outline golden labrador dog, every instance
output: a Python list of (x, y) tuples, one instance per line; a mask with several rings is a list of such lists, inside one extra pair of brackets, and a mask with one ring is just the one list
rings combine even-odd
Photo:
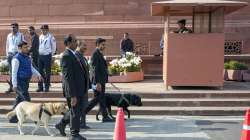
[(7, 118), (11, 118), (12, 116), (17, 115), (18, 121), (18, 127), (20, 134), (20, 135), (24, 135), (23, 131), (22, 130), (22, 125), (26, 119), (29, 119), (35, 122), (36, 122), (36, 126), (34, 130), (32, 131), (32, 135), (34, 135), (34, 134), (40, 126), (40, 123), (43, 123), (45, 128), (47, 132), (50, 136), (54, 136), (54, 134), (50, 131), (48, 127), (48, 123), (51, 118), (51, 116), (56, 115), (60, 115), (66, 113), (68, 110), (66, 103), (33, 103), (25, 101), (18, 104), (15, 109), (7, 114)]

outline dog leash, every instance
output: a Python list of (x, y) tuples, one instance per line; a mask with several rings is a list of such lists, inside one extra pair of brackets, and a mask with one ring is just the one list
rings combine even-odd
[(111, 82), (110, 83), (112, 86), (114, 88), (120, 92), (121, 94), (121, 90)]

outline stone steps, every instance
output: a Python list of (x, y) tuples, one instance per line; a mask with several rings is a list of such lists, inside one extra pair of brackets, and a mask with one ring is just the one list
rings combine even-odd
[[(190, 91), (175, 90), (173, 91), (169, 91), (166, 93), (151, 93), (143, 92), (145, 93), (138, 92), (132, 94), (136, 94), (142, 97), (143, 107), (130, 106), (131, 113), (135, 115), (231, 115), (244, 115), (246, 110), (250, 107), (250, 91), (212, 91), (214, 90), (194, 91), (196, 90)], [(65, 101), (61, 91), (53, 91), (55, 92), (43, 93), (31, 92), (30, 94), (33, 102), (52, 102)], [(0, 114), (3, 114), (11, 110), (13, 102), (15, 98), (15, 93), (8, 94), (0, 93)], [(93, 94), (91, 90), (88, 98), (92, 98)], [(89, 114), (95, 114), (97, 109), (96, 108)], [(112, 107), (114, 114), (116, 110), (116, 107)], [(107, 92), (112, 92), (111, 90)]]
[[(143, 106), (148, 107), (229, 107), (233, 105), (235, 106), (242, 107), (250, 107), (250, 98), (244, 99), (222, 99), (224, 98), (216, 99), (206, 99), (194, 98), (190, 99), (180, 98), (175, 98), (155, 99), (149, 99), (143, 98), (145, 99), (142, 99)], [(32, 102), (38, 103), (53, 102), (65, 102), (65, 98), (32, 98)], [(15, 99), (13, 98), (1, 98), (0, 100), (0, 104), (3, 105), (12, 105)]]
[[(184, 91), (180, 92), (170, 91), (172, 92), (162, 93), (151, 93), (143, 92), (145, 93), (138, 92), (134, 92), (132, 93), (138, 95), (142, 98), (160, 99), (163, 98), (187, 98), (185, 99), (194, 98), (226, 98), (224, 99), (231, 98), (250, 98), (250, 91), (240, 91), (234, 92), (230, 91), (224, 92), (213, 91), (207, 92), (196, 92)], [(62, 98), (63, 96), (63, 95), (61, 91), (52, 91), (54, 92), (44, 93), (30, 92), (30, 96), (33, 98)], [(14, 98), (15, 96), (15, 94), (14, 93), (8, 94), (0, 93), (0, 97), (3, 98)], [(93, 93), (91, 90), (89, 93), (89, 94), (90, 99), (93, 95)], [(125, 93), (127, 93), (126, 91)]]
[[(218, 116), (216, 115), (225, 116), (223, 115), (233, 116), (244, 115), (246, 111), (249, 107), (205, 107), (206, 108), (202, 107), (147, 107), (143, 106), (145, 107), (129, 107), (130, 112), (131, 110), (131, 115), (187, 115), (206, 116)], [(1, 114), (5, 114), (11, 110), (12, 106), (0, 106), (0, 112)], [(97, 107), (96, 107), (88, 114), (93, 115), (95, 115), (97, 112)], [(112, 107), (112, 113), (115, 114), (117, 109), (116, 107)]]

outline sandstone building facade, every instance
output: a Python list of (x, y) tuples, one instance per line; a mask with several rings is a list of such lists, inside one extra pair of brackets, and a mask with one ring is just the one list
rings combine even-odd
[[(0, 56), (4, 55), (6, 37), (10, 30), (10, 23), (17, 22), (20, 24), (21, 31), (26, 34), (28, 40), (27, 28), (30, 24), (37, 28), (37, 31), (40, 35), (40, 25), (45, 23), (49, 24), (51, 32), (54, 34), (57, 40), (58, 48), (59, 53), (63, 50), (63, 38), (66, 34), (71, 33), (75, 34), (80, 39), (85, 39), (89, 48), (87, 54), (89, 56), (94, 48), (94, 42), (96, 37), (102, 37), (108, 39), (108, 46), (106, 50), (106, 55), (119, 55), (119, 44), (124, 32), (128, 32), (136, 44), (138, 53), (148, 55), (153, 55), (160, 52), (159, 44), (161, 36), (163, 32), (163, 17), (153, 17), (150, 15), (151, 7), (151, 2), (158, 1), (161, 0), (0, 0)], [(227, 41), (228, 40), (242, 41), (242, 53), (250, 53), (250, 6), (249, 6), (231, 15), (226, 17), (225, 29)], [(173, 18), (171, 26), (174, 27), (177, 19)], [(191, 17), (182, 17), (188, 19)], [(241, 0), (245, 2), (249, 0)]]

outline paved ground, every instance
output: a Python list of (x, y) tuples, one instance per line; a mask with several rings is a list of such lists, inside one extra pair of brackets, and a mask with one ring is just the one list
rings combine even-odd
[[(176, 93), (184, 93), (188, 92), (197, 93), (203, 93), (210, 92), (208, 93), (215, 92), (236, 92), (234, 93), (241, 92), (249, 92), (250, 90), (250, 82), (238, 82), (226, 81), (224, 84), (223, 90), (215, 88), (203, 87), (182, 87), (171, 89), (167, 91), (161, 79), (147, 79), (141, 82), (127, 83), (115, 83), (114, 85), (118, 87), (121, 91), (132, 92), (137, 92), (156, 93), (169, 93), (167, 92)], [(61, 83), (52, 83), (51, 86), (51, 91), (62, 91)], [(6, 83), (0, 83), (0, 93), (2, 93), (8, 89), (8, 84)], [(36, 83), (32, 83), (31, 82), (29, 91), (34, 91), (38, 88)], [(111, 84), (107, 84), (107, 90), (112, 91), (117, 91)]]
[[(197, 117), (165, 116), (132, 116), (132, 119), (126, 121), (127, 137), (128, 140), (186, 140), (236, 140), (240, 139), (240, 133), (242, 125), (242, 121), (243, 117)], [(57, 136), (51, 138), (42, 127), (37, 131), (36, 136), (30, 135), (33, 128), (33, 123), (25, 123), (24, 128), (26, 135), (22, 136), (17, 135), (19, 134), (15, 124), (9, 124), (2, 114), (0, 117), (0, 140), (8, 140), (6, 139), (15, 140), (42, 140), (46, 139), (51, 140), (66, 140), (67, 138), (59, 136), (57, 131), (52, 127), (61, 117), (54, 117), (50, 125), (53, 131), (57, 133)], [(90, 140), (112, 140), (114, 128), (114, 123), (104, 123), (98, 122), (94, 120), (94, 116), (88, 116), (88, 124), (92, 129), (85, 131), (80, 132)], [(69, 128), (67, 128), (67, 133), (69, 133)]]
[[(192, 117), (170, 116), (132, 116), (133, 119), (127, 121), (126, 124), (127, 132), (127, 136), (128, 140), (157, 140), (161, 139), (164, 140), (236, 140), (240, 139), (240, 132), (242, 127), (242, 123), (243, 117)], [(250, 89), (249, 82), (225, 82), (224, 89), (222, 90), (215, 89), (209, 88), (196, 88), (192, 87), (186, 88), (180, 88), (174, 89), (170, 91), (166, 91), (162, 82), (162, 80), (149, 80), (145, 80), (142, 82), (121, 84), (121, 83), (114, 84), (117, 86), (123, 91), (134, 92), (161, 93), (175, 92), (176, 93), (183, 93), (190, 92), (194, 93), (217, 92), (231, 92), (240, 93), (244, 92), (249, 93)], [(15, 140), (42, 140), (46, 139), (51, 140), (65, 140), (68, 138), (60, 137), (58, 134), (56, 137), (52, 137), (48, 136), (45, 130), (41, 128), (38, 131), (36, 136), (31, 136), (31, 131), (33, 128), (33, 123), (26, 123), (24, 132), (28, 135), (23, 136), (19, 136), (19, 134), (15, 124), (9, 124), (2, 114), (0, 116), (0, 140), (8, 140), (6, 139)], [(94, 116), (88, 116), (89, 125), (92, 129), (85, 131), (80, 132), (91, 140), (112, 140), (114, 128), (114, 123), (104, 123), (94, 121)], [(61, 91), (61, 84), (56, 84), (52, 83), (52, 91)], [(0, 83), (0, 93), (3, 93), (9, 86), (5, 83)], [(51, 122), (51, 127), (55, 133), (57, 131), (52, 127), (59, 119), (61, 117), (55, 117)], [(30, 86), (30, 91), (35, 91), (37, 84), (33, 83)], [(108, 90), (116, 91), (109, 83), (108, 83)], [(67, 133), (69, 133), (69, 128), (67, 128)]]

